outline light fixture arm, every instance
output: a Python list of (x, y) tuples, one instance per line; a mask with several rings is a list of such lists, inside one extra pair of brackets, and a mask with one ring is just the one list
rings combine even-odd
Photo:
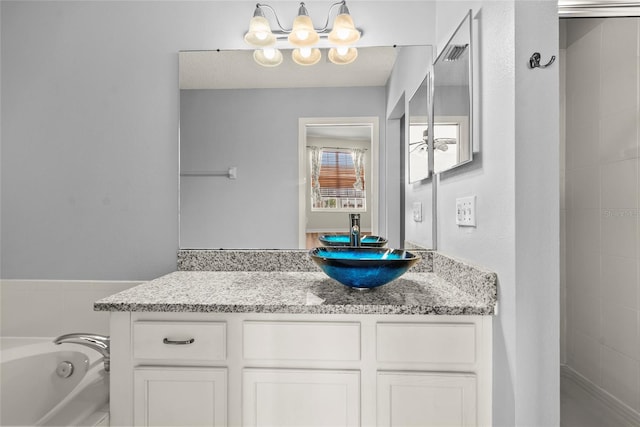
[[(347, 1), (343, 0), (342, 1), (333, 3), (330, 7), (328, 12), (327, 13), (327, 19), (324, 26), (320, 29), (316, 29), (317, 33), (322, 33), (327, 32), (329, 26), (330, 20), (331, 11), (337, 6), (341, 6), (340, 11), (342, 11), (344, 7), (345, 9), (346, 7), (346, 2)], [(347, 11), (348, 13), (348, 8)]]
[[(272, 33), (280, 40), (292, 32), (292, 28), (286, 28), (282, 25), (274, 8), (268, 4), (264, 3), (256, 3), (256, 9), (266, 8), (270, 10), (274, 17), (279, 30), (272, 30)], [(340, 10), (339, 13), (350, 13), (346, 5), (346, 0), (332, 3), (328, 11), (326, 21), (323, 27), (319, 28), (314, 28), (317, 33), (322, 37), (325, 37), (329, 30), (329, 26), (331, 19), (331, 12), (335, 7), (340, 6)], [(359, 28), (358, 29), (362, 35), (363, 34), (363, 30)], [(304, 3), (301, 1), (301, 7), (304, 7)], [(264, 12), (263, 14), (260, 16), (264, 16)]]
[(277, 24), (280, 29), (278, 32), (278, 30), (272, 31), (275, 34), (283, 34), (281, 33), (287, 34), (291, 33), (292, 29), (285, 29), (280, 22), (277, 14), (274, 8), (271, 6), (267, 4), (263, 3), (257, 3), (256, 6), (257, 9), (266, 8), (270, 10), (275, 18)]

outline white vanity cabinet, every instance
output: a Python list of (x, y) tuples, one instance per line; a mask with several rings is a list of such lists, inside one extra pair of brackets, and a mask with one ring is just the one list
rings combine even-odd
[(355, 370), (350, 371), (301, 369), (244, 369), (243, 374), (242, 425), (249, 426), (333, 426), (358, 427), (360, 419), (360, 372)]
[(136, 320), (131, 323), (131, 352), (134, 365), (133, 372), (133, 426), (194, 426), (198, 425), (219, 426), (227, 425), (226, 323), (222, 321)]
[(333, 426), (462, 426), (491, 425), (491, 316), (423, 315), (208, 313), (111, 312), (112, 363), (111, 384), (111, 425), (156, 425)]
[(227, 394), (226, 369), (219, 368), (173, 367), (139, 367), (134, 369), (134, 392), (133, 409), (135, 426), (227, 426), (227, 405), (226, 398)]
[(379, 372), (377, 384), (378, 402), (378, 426), (471, 426), (478, 425), (478, 415), (476, 397), (477, 382), (475, 374), (466, 373), (420, 372)]

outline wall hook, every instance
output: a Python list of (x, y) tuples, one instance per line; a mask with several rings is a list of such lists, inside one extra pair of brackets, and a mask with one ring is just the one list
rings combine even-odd
[(530, 69), (539, 68), (545, 68), (549, 66), (555, 61), (556, 57), (552, 56), (548, 63), (544, 65), (540, 65), (541, 56), (539, 52), (534, 52), (536, 53), (533, 53), (529, 60), (529, 67)]

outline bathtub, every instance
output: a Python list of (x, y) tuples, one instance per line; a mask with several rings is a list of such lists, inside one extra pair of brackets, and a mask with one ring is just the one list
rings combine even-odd
[[(0, 425), (5, 426), (21, 425), (38, 426), (108, 426), (109, 376), (104, 371), (101, 356), (97, 352), (79, 345), (69, 344), (55, 345), (48, 339), (0, 338), (0, 345)], [(59, 376), (55, 369), (63, 362), (70, 362), (73, 366), (73, 372), (66, 378)]]

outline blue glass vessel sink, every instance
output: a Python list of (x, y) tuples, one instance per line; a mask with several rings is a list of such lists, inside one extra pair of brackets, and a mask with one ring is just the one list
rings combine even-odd
[(368, 289), (377, 287), (388, 283), (403, 275), (409, 268), (421, 259), (419, 256), (403, 250), (379, 248), (331, 247), (319, 247), (312, 249), (309, 253), (314, 262), (319, 265), (325, 274), (346, 286), (361, 289)]
[[(350, 235), (346, 234), (325, 234), (327, 235), (322, 235), (318, 238), (321, 243), (325, 246), (350, 246)], [(361, 246), (368, 247), (382, 247), (386, 245), (388, 241), (384, 238), (379, 236), (367, 236), (361, 236)]]

